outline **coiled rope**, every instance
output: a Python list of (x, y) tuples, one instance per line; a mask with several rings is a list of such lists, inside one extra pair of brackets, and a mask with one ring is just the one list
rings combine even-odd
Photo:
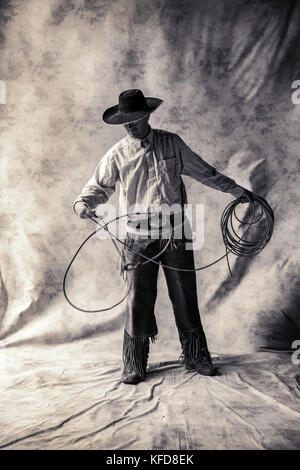
[[(125, 299), (129, 293), (131, 285), (129, 285), (126, 293), (120, 301), (107, 308), (92, 310), (82, 309), (71, 302), (66, 292), (66, 280), (71, 267), (76, 258), (83, 247), (98, 231), (102, 229), (106, 230), (109, 234), (113, 243), (119, 254), (120, 252), (115, 240), (122, 244), (145, 260), (134, 265), (126, 265), (125, 270), (129, 271), (149, 262), (152, 262), (168, 269), (187, 272), (194, 271), (199, 271), (212, 266), (221, 260), (226, 257), (228, 268), (232, 277), (228, 255), (231, 253), (237, 256), (246, 257), (254, 256), (260, 253), (270, 240), (274, 229), (274, 215), (272, 209), (265, 199), (259, 196), (253, 195), (253, 200), (249, 201), (252, 212), (250, 221), (240, 219), (237, 215), (236, 210), (238, 205), (241, 204), (241, 198), (237, 198), (227, 205), (223, 212), (220, 222), (220, 226), (224, 245), (226, 250), (225, 254), (216, 260), (206, 265), (192, 269), (179, 268), (164, 264), (156, 260), (167, 248), (170, 244), (172, 233), (170, 229), (170, 237), (167, 243), (160, 252), (151, 258), (137, 251), (133, 247), (129, 247), (121, 240), (109, 230), (107, 226), (111, 223), (125, 217), (136, 215), (137, 214), (124, 214), (101, 224), (94, 218), (90, 217), (99, 227), (88, 236), (81, 244), (70, 261), (63, 278), (63, 293), (68, 303), (77, 310), (88, 313), (96, 313), (110, 310), (121, 304)], [(257, 240), (250, 241), (245, 238), (250, 228), (263, 219), (265, 227), (264, 231)], [(245, 232), (239, 237), (234, 227), (234, 219), (242, 225), (247, 226)], [(256, 217), (255, 202), (260, 208), (260, 212)]]

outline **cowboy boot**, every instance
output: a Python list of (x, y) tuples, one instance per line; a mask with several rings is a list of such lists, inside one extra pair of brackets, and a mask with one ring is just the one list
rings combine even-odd
[(182, 354), (181, 356), (183, 359), (185, 367), (188, 371), (195, 371), (202, 375), (209, 376), (219, 375), (217, 368), (213, 365), (212, 361), (211, 356), (208, 349), (205, 335), (202, 327), (195, 331), (185, 335), (180, 332), (180, 339), (182, 346)]
[(136, 384), (144, 380), (147, 370), (147, 363), (149, 352), (149, 337), (131, 337), (124, 329), (123, 352), (123, 361), (124, 367), (122, 375), (122, 379), (123, 383), (128, 384)]

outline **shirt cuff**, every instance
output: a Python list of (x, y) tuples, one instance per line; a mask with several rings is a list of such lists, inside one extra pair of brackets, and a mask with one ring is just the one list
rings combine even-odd
[(237, 198), (241, 197), (244, 192), (245, 190), (246, 192), (246, 188), (240, 187), (242, 186), (237, 185), (234, 189), (229, 192), (233, 195), (233, 196)]
[(74, 211), (76, 215), (78, 215), (75, 208), (76, 204), (80, 202), (81, 203), (85, 203), (83, 204), (87, 205), (85, 201), (81, 199), (77, 199), (73, 204), (73, 211)]

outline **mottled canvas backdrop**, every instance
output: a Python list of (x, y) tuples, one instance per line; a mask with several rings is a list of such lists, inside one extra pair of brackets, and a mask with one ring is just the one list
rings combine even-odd
[[(62, 294), (63, 274), (71, 257), (85, 236), (95, 228), (92, 222), (80, 220), (72, 211), (72, 202), (91, 175), (101, 156), (125, 134), (122, 127), (107, 126), (101, 120), (102, 110), (117, 103), (119, 92), (128, 88), (141, 88), (146, 95), (162, 98), (165, 102), (151, 118), (151, 126), (177, 132), (194, 151), (240, 184), (267, 199), (275, 213), (275, 230), (270, 244), (255, 258), (231, 258), (233, 277), (229, 276), (225, 261), (197, 274), (200, 311), (212, 351), (237, 353), (253, 351), (261, 346), (286, 349), (299, 337), (299, 229), (298, 225), (299, 197), (299, 126), (300, 106), (292, 103), (292, 81), (299, 79), (299, 36), (300, 6), (298, 1), (196, 0), (71, 0), (0, 0), (1, 27), (0, 78), (6, 85), (6, 104), (0, 104), (1, 157), (0, 190), (1, 275), (0, 330), (4, 344), (64, 343), (93, 336), (102, 337), (103, 352), (120, 354), (124, 314), (124, 304), (112, 311), (101, 314), (86, 314), (75, 311), (65, 301)], [(125, 291), (117, 265), (117, 255), (110, 241), (94, 239), (82, 252), (69, 277), (68, 290), (73, 300), (83, 308), (104, 308), (119, 300)], [(232, 197), (204, 186), (185, 176), (189, 202), (205, 204), (205, 247), (195, 255), (197, 266), (207, 264), (224, 253), (219, 223), (221, 213)], [(178, 338), (164, 279), (161, 272), (156, 310), (160, 333), (155, 352), (179, 354)], [(118, 189), (111, 202), (118, 204)]]

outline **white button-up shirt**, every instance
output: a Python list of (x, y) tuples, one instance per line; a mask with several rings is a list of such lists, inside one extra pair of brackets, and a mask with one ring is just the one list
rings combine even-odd
[(116, 182), (120, 181), (120, 207), (127, 212), (134, 206), (138, 205), (145, 212), (151, 212), (151, 207), (155, 206), (180, 204), (182, 208), (187, 202), (186, 190), (181, 175), (187, 175), (212, 188), (231, 194), (235, 197), (241, 196), (245, 189), (237, 184), (234, 180), (220, 173), (197, 154), (192, 151), (178, 135), (163, 130), (153, 129), (149, 127), (149, 132), (145, 138), (139, 139), (127, 135), (109, 150), (105, 154), (97, 166), (92, 177), (84, 187), (81, 193), (74, 203), (74, 208), (77, 201), (84, 201), (92, 210), (98, 205), (106, 202), (115, 190)]

